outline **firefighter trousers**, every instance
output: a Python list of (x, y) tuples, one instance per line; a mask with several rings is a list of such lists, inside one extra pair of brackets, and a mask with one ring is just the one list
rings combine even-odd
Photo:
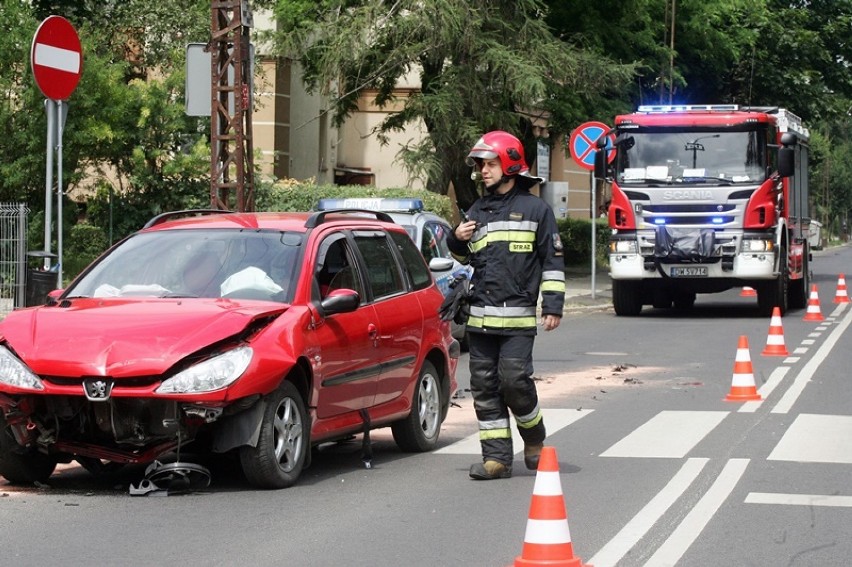
[(520, 436), (526, 445), (542, 443), (547, 435), (538, 401), (537, 392), (532, 376), (532, 353), (535, 336), (497, 335), (469, 332), (470, 383), (479, 430), (483, 460), (492, 460), (508, 465), (512, 464), (514, 454), (510, 421), (510, 411), (514, 415)]

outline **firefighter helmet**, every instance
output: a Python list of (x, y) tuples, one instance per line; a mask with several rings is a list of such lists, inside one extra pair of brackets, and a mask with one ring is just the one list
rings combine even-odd
[(529, 170), (525, 160), (523, 147), (519, 139), (507, 132), (498, 130), (486, 133), (475, 144), (468, 155), (467, 161), (472, 167), (478, 159), (500, 159), (501, 167), (504, 175), (510, 176), (528, 172)]
[(467, 163), (472, 166), (476, 165), (479, 160), (486, 159), (499, 159), (504, 177), (518, 176), (525, 181), (524, 186), (528, 187), (536, 183), (540, 183), (544, 180), (538, 177), (534, 177), (529, 174), (529, 168), (525, 159), (523, 145), (517, 137), (505, 131), (496, 130), (484, 134), (474, 145), (467, 157)]

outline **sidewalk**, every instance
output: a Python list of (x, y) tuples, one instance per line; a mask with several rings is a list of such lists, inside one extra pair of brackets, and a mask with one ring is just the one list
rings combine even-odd
[(594, 293), (592, 293), (592, 276), (590, 267), (566, 269), (565, 310), (594, 308), (598, 309), (609, 308), (612, 304), (612, 283), (607, 269), (598, 267), (594, 275), (595, 285)]

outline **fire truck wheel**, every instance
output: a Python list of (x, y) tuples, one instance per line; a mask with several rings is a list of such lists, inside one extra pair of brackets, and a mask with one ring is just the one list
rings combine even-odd
[(806, 308), (810, 286), (810, 267), (808, 262), (806, 253), (804, 256), (802, 270), (802, 277), (796, 280), (790, 282), (789, 299), (789, 307), (793, 309), (799, 309)]
[(690, 309), (693, 307), (696, 300), (696, 293), (692, 292), (679, 292), (674, 295), (673, 301), (675, 309), (682, 310)]
[(788, 308), (788, 267), (786, 259), (787, 255), (786, 247), (782, 246), (779, 250), (779, 272), (778, 276), (775, 280), (763, 282), (759, 285), (757, 290), (758, 296), (758, 306), (761, 316), (771, 316), (774, 308), (778, 307), (782, 316), (785, 314)]
[(612, 289), (613, 297), (613, 305), (616, 315), (621, 316), (638, 316), (642, 309), (643, 304), (641, 282), (618, 280), (614, 280)]

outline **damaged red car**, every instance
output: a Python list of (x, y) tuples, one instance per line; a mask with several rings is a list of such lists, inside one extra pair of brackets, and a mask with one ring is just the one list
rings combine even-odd
[(455, 375), (460, 348), (437, 313), (443, 298), (423, 258), (409, 236), (384, 213), (331, 210), (313, 213), (242, 213), (187, 211), (163, 214), (107, 251), (63, 290), (51, 293), (44, 305), (15, 311), (0, 322), (0, 475), (17, 484), (47, 480), (60, 462), (77, 461), (92, 472), (108, 464), (151, 463), (184, 447), (236, 454), (248, 481), (259, 488), (281, 488), (293, 485), (310, 460), (312, 446), (363, 432), (368, 442), (370, 429), (390, 427), (396, 444), (404, 451), (427, 451), (435, 447), (456, 386)]

